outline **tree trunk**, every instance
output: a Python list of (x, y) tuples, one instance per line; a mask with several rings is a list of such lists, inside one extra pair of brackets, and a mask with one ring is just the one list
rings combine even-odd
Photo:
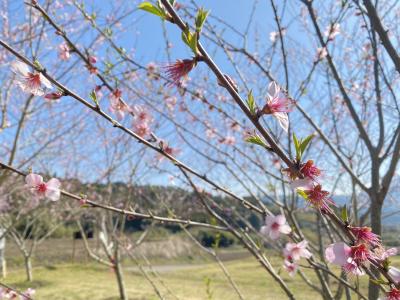
[[(372, 231), (380, 236), (382, 235), (382, 225), (381, 221), (382, 213), (382, 202), (380, 198), (378, 193), (376, 193), (373, 198), (372, 196), (371, 199), (371, 211), (370, 215), (371, 219), (371, 225)], [(379, 297), (379, 285), (377, 285), (371, 281), (369, 281), (368, 295), (368, 299), (371, 300), (377, 300)], [(377, 269), (373, 267), (371, 267), (371, 271), (375, 276), (379, 277), (379, 273)]]
[(115, 269), (114, 269), (117, 279), (118, 286), (121, 300), (128, 300), (128, 295), (127, 297), (125, 286), (122, 268), (120, 261), (119, 245), (117, 245), (116, 244), (114, 253), (115, 259)]
[(25, 256), (25, 265), (27, 280), (28, 281), (30, 282), (33, 281), (32, 265), (30, 256)]

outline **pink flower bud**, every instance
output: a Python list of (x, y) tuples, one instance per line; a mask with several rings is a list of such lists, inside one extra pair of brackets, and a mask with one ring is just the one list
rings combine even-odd
[(94, 56), (89, 56), (89, 58), (88, 59), (91, 64), (96, 64), (97, 60), (98, 59)]
[(49, 93), (44, 96), (45, 99), (50, 100), (57, 100), (64, 96), (65, 95), (61, 92), (51, 92), (53, 93)]

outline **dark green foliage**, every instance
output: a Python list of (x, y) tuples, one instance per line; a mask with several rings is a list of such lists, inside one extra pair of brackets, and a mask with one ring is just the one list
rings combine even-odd
[(228, 247), (234, 244), (235, 243), (235, 239), (234, 238), (231, 234), (225, 233), (218, 233), (206, 231), (201, 230), (203, 231), (199, 231), (197, 235), (197, 239), (200, 241), (203, 246), (208, 247), (215, 247), (217, 243), (217, 245), (222, 248)]

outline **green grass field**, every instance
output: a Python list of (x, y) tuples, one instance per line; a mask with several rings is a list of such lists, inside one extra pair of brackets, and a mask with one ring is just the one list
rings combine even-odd
[[(118, 299), (118, 291), (113, 271), (94, 263), (86, 264), (62, 264), (57, 266), (36, 268), (34, 272), (35, 280), (31, 283), (25, 283), (25, 274), (23, 270), (12, 271), (4, 282), (13, 286), (23, 289), (29, 287), (34, 287), (37, 291), (35, 299), (49, 299), (60, 300), (98, 299), (105, 300)], [(169, 294), (167, 288), (172, 291), (180, 299), (208, 299), (206, 279), (210, 280), (209, 289), (212, 294), (212, 299), (239, 299), (217, 265), (212, 263), (199, 264), (192, 264), (156, 266), (158, 277), (151, 276), (166, 299), (176, 299), (173, 295)], [(246, 299), (282, 299), (286, 298), (278, 286), (252, 258), (225, 262), (227, 267)], [(137, 268), (133, 266), (127, 266), (124, 272), (129, 299), (158, 299), (150, 283), (145, 279)], [(319, 295), (306, 285), (298, 274), (293, 279), (283, 272), (282, 276), (298, 299), (320, 299)], [(308, 270), (307, 274), (312, 281), (317, 280), (312, 271)], [(332, 288), (336, 291), (337, 284), (332, 281)], [(362, 286), (365, 287), (365, 281), (361, 281)]]
[[(9, 274), (3, 282), (22, 290), (31, 287), (36, 289), (35, 299), (67, 300), (107, 300), (118, 299), (118, 288), (113, 270), (86, 259), (78, 258), (75, 263), (55, 262), (53, 258), (45, 260), (46, 253), (42, 253), (34, 259), (34, 281), (30, 283), (25, 282), (25, 271), (21, 265), (17, 263), (9, 268)], [(210, 259), (194, 251), (189, 255), (167, 259), (156, 257), (150, 258), (154, 268), (159, 276), (155, 276), (146, 268), (147, 273), (157, 286), (165, 299), (209, 299), (224, 300), (239, 299), (235, 293), (218, 265)], [(253, 258), (245, 255), (245, 251), (239, 248), (221, 251), (221, 257), (225, 260), (225, 265), (246, 299), (256, 300), (277, 299), (286, 299), (285, 295), (278, 286)], [(129, 299), (134, 300), (144, 299), (149, 300), (158, 298), (152, 286), (142, 274), (134, 262), (126, 260), (124, 264), (125, 281)], [(281, 270), (281, 275), (298, 299), (321, 299), (318, 293), (312, 290), (301, 278), (298, 274), (294, 278), (289, 277), (285, 271)], [(273, 256), (271, 260), (277, 271), (281, 269), (282, 262), (282, 258)], [(307, 277), (313, 282), (317, 283), (317, 279), (313, 271), (309, 269), (303, 269)], [(61, 247), (54, 247), (48, 253), (49, 257), (62, 254)], [(361, 278), (359, 283), (361, 289), (365, 290), (367, 283), (366, 278)], [(338, 285), (336, 281), (332, 279), (330, 283), (332, 289), (335, 293)], [(65, 243), (64, 248), (64, 257), (70, 257), (66, 248)], [(400, 259), (395, 259), (394, 265), (400, 266)], [(358, 298), (354, 294), (352, 299)], [(173, 295), (167, 291), (172, 291)]]

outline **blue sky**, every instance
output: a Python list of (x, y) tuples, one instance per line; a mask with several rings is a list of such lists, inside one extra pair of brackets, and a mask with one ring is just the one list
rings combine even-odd
[[(197, 4), (211, 11), (210, 20), (216, 17), (225, 20), (228, 24), (232, 24), (238, 31), (245, 32), (254, 3), (258, 3), (252, 22), (248, 37), (250, 51), (256, 51), (254, 43), (255, 33), (264, 49), (259, 50), (262, 54), (272, 44), (269, 38), (269, 33), (277, 30), (269, 1), (229, 0), (196, 0)], [(162, 63), (168, 61), (164, 50), (165, 46), (162, 23), (156, 16), (143, 12), (136, 12), (123, 21), (123, 32), (116, 35), (115, 40), (119, 45), (125, 47), (135, 58), (139, 62), (144, 65), (151, 61)], [(292, 86), (296, 86), (299, 80), (303, 78), (314, 58), (315, 52), (317, 46), (314, 40), (302, 32), (298, 23), (293, 23), (289, 16), (297, 15), (300, 11), (299, 3), (289, 3), (287, 8), (289, 12), (283, 20), (285, 26), (291, 24), (287, 38), (291, 52), (297, 51), (296, 45), (301, 44), (300, 50), (312, 50), (311, 55), (306, 56), (308, 61), (300, 61), (296, 55), (289, 58), (294, 70), (299, 73), (291, 72), (290, 76), (294, 78)], [(179, 30), (173, 24), (165, 24), (168, 39), (174, 45), (171, 59), (184, 58), (191, 56), (190, 52), (181, 40)], [(118, 1), (85, 1), (87, 12), (96, 12), (98, 16), (98, 22), (101, 26), (110, 9)], [(215, 46), (207, 44), (207, 48), (223, 71), (229, 74), (235, 74), (225, 55), (221, 51), (213, 53)], [(96, 35), (93, 29), (80, 38), (79, 31), (73, 32), (74, 26), (67, 27), (70, 35), (82, 45), (87, 47), (89, 43)], [(316, 106), (319, 102), (324, 103), (327, 91), (326, 90), (316, 90), (317, 102), (313, 102), (312, 98), (305, 96), (301, 100), (305, 105)], [(283, 70), (280, 59), (275, 59), (279, 65), (273, 68), (273, 74), (279, 81), (283, 82)], [(187, 161), (189, 165), (193, 165), (192, 157), (193, 151), (183, 146), (182, 160)], [(73, 80), (72, 86), (84, 95), (88, 93), (87, 89), (92, 87)], [(260, 77), (250, 83), (251, 88), (259, 86), (267, 87), (268, 79)], [(43, 53), (51, 52), (46, 58), (46, 64), (52, 65), (48, 58), (56, 57), (56, 50), (43, 46)], [(227, 29), (224, 36), (237, 46), (239, 39)], [(82, 110), (81, 106), (77, 105), (71, 100), (66, 99), (65, 103), (71, 106), (73, 111), (78, 113)], [(126, 9), (134, 9), (140, 1), (122, 1)], [(100, 59), (108, 58), (107, 46), (98, 50)], [(156, 133), (161, 135), (175, 129), (173, 126), (166, 126)], [(158, 183), (168, 183), (166, 175), (152, 178)], [(300, 132), (304, 128), (304, 135), (309, 134), (313, 131), (304, 121)], [(50, 41), (56, 48), (61, 41), (61, 38), (51, 36)], [(312, 83), (317, 86), (321, 83), (318, 76), (313, 76)], [(258, 88), (258, 101), (266, 97)], [(59, 166), (55, 165), (48, 168), (54, 171), (63, 169)], [(321, 20), (321, 26), (324, 28), (329, 19)], [(323, 116), (323, 112), (316, 115), (317, 123)], [(21, 9), (24, 4), (15, 2), (15, 7)], [(104, 157), (100, 154), (94, 152), (100, 162)], [(56, 73), (56, 68), (52, 66), (48, 69)], [(23, 14), (15, 14), (17, 19), (22, 18)], [(83, 162), (81, 169), (85, 171), (86, 166)], [(209, 89), (214, 89), (215, 81), (209, 80), (214, 86)], [(250, 68), (244, 68), (246, 72), (252, 72)], [(115, 58), (115, 53), (110, 55), (110, 59)], [(89, 83), (94, 84), (95, 80), (89, 79)], [(85, 145), (88, 149), (96, 145)], [(159, 96), (160, 105), (164, 100)], [(220, 174), (216, 173), (216, 177), (220, 179)], [(340, 42), (342, 35), (336, 39)], [(190, 1), (180, 1), (184, 4)], [(295, 112), (290, 116), (297, 116)], [(206, 68), (200, 67), (203, 72)], [(281, 2), (278, 9), (282, 8)], [(93, 120), (99, 120), (92, 116)], [(227, 182), (230, 178), (224, 178)], [(51, 12), (56, 14), (57, 10)], [(218, 92), (222, 91), (218, 87)]]
[[(165, 55), (163, 39), (163, 30), (160, 20), (155, 16), (144, 12), (140, 14), (140, 20), (131, 31), (140, 32), (139, 41), (136, 46), (136, 57), (144, 61), (150, 61), (160, 59), (166, 59)], [(249, 20), (254, 1), (244, 0), (200, 0), (196, 1), (197, 5), (211, 11), (210, 18), (215, 17), (225, 20), (229, 24), (231, 24), (240, 31), (244, 32)], [(272, 12), (267, 8), (266, 1), (258, 1), (257, 9), (252, 20), (252, 30), (255, 23), (258, 28), (260, 37), (269, 43), (269, 32), (274, 30), (274, 22)], [(174, 47), (173, 52), (174, 58), (178, 58), (182, 56), (190, 56), (191, 54), (187, 48), (181, 41), (179, 28), (167, 22), (166, 27), (167, 34), (170, 41)], [(120, 42), (130, 43), (129, 36)], [(249, 40), (251, 41), (254, 33), (250, 30)], [(226, 58), (219, 61), (223, 66)], [(227, 31), (228, 38), (233, 36)], [(181, 1), (183, 4), (187, 1)]]

